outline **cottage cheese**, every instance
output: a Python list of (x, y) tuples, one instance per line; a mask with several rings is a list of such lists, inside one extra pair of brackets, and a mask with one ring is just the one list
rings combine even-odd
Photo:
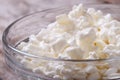
[[(56, 21), (50, 24), (49, 24), (47, 29), (43, 29), (36, 35), (31, 35), (28, 42), (21, 42), (21, 44), (17, 47), (22, 51), (27, 52), (31, 54), (39, 56), (43, 56), (60, 59), (73, 59), (77, 60), (86, 59), (105, 59), (111, 57), (115, 57), (119, 55), (120, 57), (120, 22), (112, 18), (111, 14), (102, 15), (104, 14), (100, 10), (96, 10), (92, 8), (85, 9), (81, 3), (80, 5), (76, 6), (73, 7), (72, 11), (71, 11), (67, 14), (62, 14), (56, 17)], [(101, 63), (97, 62), (87, 63), (59, 62), (40, 60), (33, 59), (25, 56), (21, 61), (21, 63), (25, 63), (25, 66), (33, 70), (33, 72), (39, 72), (43, 73), (43, 74), (51, 77), (60, 79), (65, 80), (98, 80), (102, 79), (106, 77), (106, 78), (114, 74), (120, 75), (119, 71), (120, 69), (120, 63), (119, 61), (116, 68), (114, 64), (112, 64), (116, 62)], [(98, 64), (100, 65), (95, 65)]]

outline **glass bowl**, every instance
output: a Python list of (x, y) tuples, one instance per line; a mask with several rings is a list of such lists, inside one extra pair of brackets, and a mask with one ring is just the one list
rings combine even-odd
[[(86, 67), (86, 65), (96, 66), (96, 68), (99, 68), (100, 72), (99, 70), (97, 74), (94, 73), (96, 73), (91, 67), (91, 71), (88, 72), (93, 72), (93, 76), (98, 76), (100, 73), (99, 80), (106, 80), (111, 79), (111, 80), (116, 79), (120, 79), (120, 59), (118, 58), (105, 59), (87, 60), (70, 60), (58, 59), (54, 59), (52, 58), (39, 56), (39, 57), (35, 55), (31, 55), (30, 53), (26, 53), (19, 50), (15, 47), (22, 41), (28, 41), (28, 37), (32, 34), (36, 34), (42, 29), (47, 27), (47, 25), (55, 21), (55, 16), (56, 16), (63, 13), (67, 13), (71, 10), (71, 6), (69, 6), (67, 7), (57, 8), (40, 11), (27, 15), (15, 21), (6, 28), (3, 34), (2, 40), (3, 42), (4, 55), (6, 63), (11, 70), (17, 75), (14, 76), (18, 76), (19, 79), (16, 80), (88, 80), (87, 78), (86, 77), (91, 75), (88, 73), (85, 72), (87, 71), (82, 70), (83, 67)], [(99, 5), (87, 4), (84, 6), (88, 8), (90, 7), (101, 10), (104, 13), (111, 13), (113, 17), (117, 19), (118, 20), (120, 20), (120, 15), (118, 11), (120, 11), (120, 8), (114, 5)], [(46, 75), (41, 72), (42, 69), (36, 71), (30, 70), (35, 66), (40, 63), (44, 63), (45, 68), (43, 68), (44, 71), (49, 70), (53, 70), (53, 72), (60, 71), (61, 75), (69, 77), (67, 78), (58, 78), (57, 76), (53, 78), (53, 77), (55, 74), (46, 73)], [(114, 66), (115, 64), (117, 68), (119, 68), (118, 72), (117, 73), (119, 74), (110, 75), (109, 77), (103, 74), (111, 67), (108, 66)], [(61, 67), (62, 66), (66, 67), (66, 71), (62, 70), (62, 68), (54, 69), (54, 66), (57, 66), (58, 63)], [(74, 66), (78, 65), (80, 69), (75, 69)], [(52, 65), (54, 65), (50, 68), (48, 65), (48, 63)], [(99, 79), (93, 78), (92, 79), (88, 79), (91, 80), (97, 80)], [(32, 63), (30, 63), (31, 59), (35, 61)], [(29, 62), (24, 62), (24, 60), (25, 59)], [(72, 69), (72, 72), (69, 71)], [(78, 77), (81, 76), (81, 78)], [(79, 75), (78, 73), (79, 71)], [(68, 72), (67, 70), (68, 69)]]

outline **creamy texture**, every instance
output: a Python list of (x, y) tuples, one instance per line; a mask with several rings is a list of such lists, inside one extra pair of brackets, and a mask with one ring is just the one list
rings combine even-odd
[[(56, 17), (56, 21), (48, 25), (47, 29), (43, 29), (36, 35), (31, 35), (29, 38), (29, 42), (21, 42), (21, 44), (17, 47), (22, 51), (39, 56), (45, 56), (53, 58), (62, 59), (75, 59), (79, 60), (84, 59), (105, 59), (111, 57), (115, 57), (120, 56), (120, 22), (116, 20), (109, 14), (104, 15), (100, 10), (95, 10), (94, 8), (90, 8), (86, 9), (81, 4), (73, 7), (72, 11), (71, 11), (67, 14), (62, 14)], [(57, 62), (53, 62), (41, 61), (28, 58), (25, 56), (21, 61), (21, 63), (25, 63), (27, 67), (31, 69), (35, 72), (39, 71), (44, 74), (50, 76), (54, 78), (59, 78), (65, 80), (74, 80), (72, 79), (81, 80), (99, 80), (104, 78), (102, 77), (110, 77), (114, 75), (120, 75), (119, 71), (120, 69), (120, 63), (118, 63), (117, 69), (115, 65), (115, 62), (107, 63), (103, 63), (102, 69), (101, 67), (93, 64), (101, 64), (99, 63), (75, 63)]]

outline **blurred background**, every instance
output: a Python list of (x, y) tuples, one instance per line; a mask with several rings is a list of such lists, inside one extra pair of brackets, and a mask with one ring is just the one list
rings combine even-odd
[(0, 80), (12, 80), (17, 80), (17, 78), (15, 79), (15, 78), (14, 74), (9, 71), (5, 66), (4, 64), (4, 60), (2, 54), (2, 49), (1, 40), (2, 34), (5, 28), (11, 23), (20, 17), (27, 14), (32, 13), (36, 11), (39, 11), (45, 9), (58, 7), (63, 6), (73, 5), (81, 3), (86, 4), (99, 4), (114, 5), (117, 7), (119, 6), (120, 8), (120, 0), (0, 0)]

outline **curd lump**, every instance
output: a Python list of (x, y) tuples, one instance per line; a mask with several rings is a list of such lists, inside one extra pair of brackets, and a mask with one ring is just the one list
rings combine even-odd
[[(112, 14), (103, 14), (100, 10), (96, 10), (93, 8), (87, 8), (89, 9), (84, 8), (82, 4), (73, 7), (72, 11), (71, 11), (67, 14), (62, 14), (56, 17), (56, 21), (52, 23), (47, 26), (47, 29), (43, 29), (36, 35), (31, 35), (28, 42), (21, 42), (18, 47), (21, 51), (27, 52), (34, 55), (40, 56), (44, 56), (52, 58), (61, 59), (73, 59), (77, 60), (90, 59), (106, 59), (108, 58), (120, 56), (120, 22), (114, 19), (111, 15)], [(21, 58), (21, 63), (24, 63), (26, 67), (31, 69), (34, 72), (38, 72), (56, 79), (69, 80), (102, 80), (106, 78), (110, 78), (116, 76), (120, 76), (120, 62), (114, 61), (109, 63), (105, 62), (104, 63), (98, 62), (91, 62), (87, 63), (83, 62), (77, 62), (75, 63), (71, 62), (66, 62), (62, 61), (62, 62), (38, 60), (33, 59), (26, 56), (23, 57), (25, 58)]]

